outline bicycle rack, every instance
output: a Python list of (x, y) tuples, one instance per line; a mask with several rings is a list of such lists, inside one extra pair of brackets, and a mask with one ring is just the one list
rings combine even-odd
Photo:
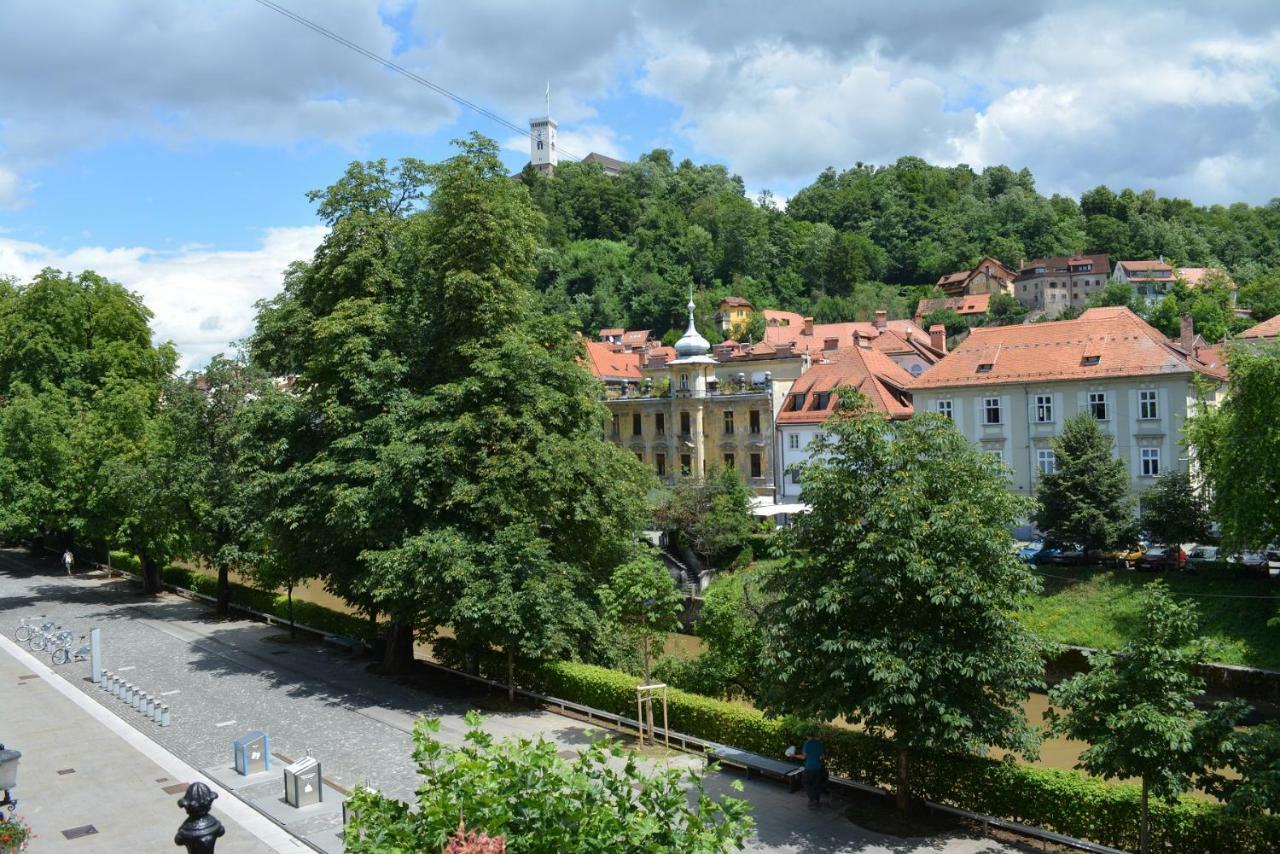
[(125, 681), (112, 671), (104, 671), (100, 687), (163, 728), (169, 726), (171, 721), (170, 708), (168, 704), (160, 702), (158, 698)]

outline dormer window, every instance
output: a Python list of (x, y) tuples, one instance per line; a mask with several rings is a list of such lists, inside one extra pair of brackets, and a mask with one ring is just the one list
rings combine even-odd
[(1082, 365), (1087, 366), (1097, 366), (1100, 362), (1100, 355), (1085, 355), (1082, 360)]
[(822, 411), (827, 409), (830, 403), (831, 393), (829, 392), (820, 392), (815, 395), (814, 409), (817, 411)]
[(990, 362), (977, 364), (976, 373), (983, 374), (990, 373), (993, 369), (994, 363)]
[(800, 393), (796, 393), (792, 395), (792, 402), (791, 411), (800, 411), (804, 408), (806, 394), (802, 392)]

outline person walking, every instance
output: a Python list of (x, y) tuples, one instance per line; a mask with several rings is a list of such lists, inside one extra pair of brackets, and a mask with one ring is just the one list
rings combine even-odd
[(74, 555), (69, 547), (65, 549), (65, 550), (62, 556), (62, 562), (68, 576), (72, 575), (72, 569), (74, 562)]
[(809, 808), (815, 810), (819, 808), (821, 795), (826, 783), (825, 750), (816, 728), (810, 728), (801, 752), (803, 763), (802, 779), (808, 798)]

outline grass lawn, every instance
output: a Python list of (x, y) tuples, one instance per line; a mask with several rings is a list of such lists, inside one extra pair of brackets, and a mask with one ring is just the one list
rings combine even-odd
[(1247, 665), (1280, 670), (1280, 627), (1266, 626), (1280, 605), (1280, 586), (1267, 580), (1178, 573), (1159, 574), (1087, 567), (1036, 567), (1043, 583), (1043, 593), (1032, 601), (1022, 615), (1025, 623), (1043, 637), (1063, 643), (1107, 649), (1120, 648), (1139, 627), (1138, 595), (1143, 585), (1162, 578), (1174, 593), (1188, 595), (1198, 607), (1203, 634), (1211, 640), (1209, 660), (1221, 663)]

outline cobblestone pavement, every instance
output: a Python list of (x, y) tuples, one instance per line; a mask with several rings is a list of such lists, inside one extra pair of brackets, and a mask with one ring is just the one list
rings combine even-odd
[[(485, 699), (442, 681), (439, 690), (424, 691), (367, 673), (367, 664), (311, 640), (289, 643), (284, 630), (245, 620), (215, 620), (204, 605), (170, 594), (144, 600), (136, 581), (79, 575), (68, 579), (52, 562), (37, 564), (18, 551), (0, 551), (0, 631), (11, 638), (20, 617), (47, 616), (81, 634), (96, 626), (103, 630), (103, 666), (170, 704), (172, 725), (162, 729), (87, 682), (84, 665), (67, 665), (58, 670), (71, 683), (197, 769), (222, 769), (230, 765), (233, 739), (252, 729), (269, 733), (272, 753), (294, 760), (310, 753), (320, 759), (325, 778), (342, 787), (367, 784), (393, 797), (411, 800), (418, 780), (412, 761), (412, 724), (418, 715), (440, 718), (442, 740), (457, 742), (465, 730), (464, 715)], [(952, 837), (915, 842), (874, 835), (840, 818), (836, 810), (806, 811), (802, 798), (768, 782), (744, 781), (759, 831), (749, 850), (771, 852), (990, 852), (1015, 850), (989, 840)], [(497, 737), (541, 735), (568, 750), (588, 744), (603, 733), (578, 721), (542, 710), (486, 711), (486, 729)], [(341, 816), (331, 812), (288, 825), (289, 832), (315, 839), (334, 834)], [(710, 778), (708, 789), (727, 792), (731, 773)], [(671, 761), (696, 765), (697, 758), (681, 755)]]

